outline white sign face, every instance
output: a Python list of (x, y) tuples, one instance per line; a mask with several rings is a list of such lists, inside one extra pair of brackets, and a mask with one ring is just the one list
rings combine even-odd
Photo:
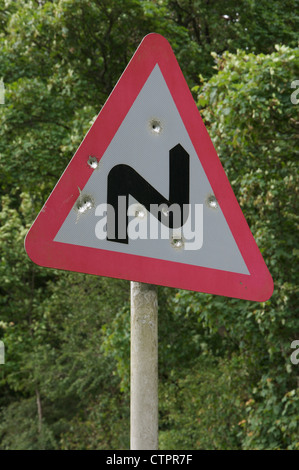
[[(161, 72), (157, 63), (100, 161), (98, 166), (95, 160), (95, 168), (84, 188), (78, 189), (78, 197), (87, 199), (78, 212), (78, 201), (69, 213), (53, 241), (64, 243), (170, 261), (243, 274), (250, 274), (220, 207), (213, 195), (213, 191)], [(181, 227), (169, 228), (164, 225), (149, 211), (144, 206), (142, 201), (129, 196), (129, 206), (128, 243), (107, 240), (107, 231), (105, 206), (108, 202), (107, 197), (108, 175), (113, 168), (124, 164), (133, 169), (165, 198), (169, 198), (170, 173), (169, 166), (169, 152), (179, 144), (189, 156), (189, 208), (185, 222)]]

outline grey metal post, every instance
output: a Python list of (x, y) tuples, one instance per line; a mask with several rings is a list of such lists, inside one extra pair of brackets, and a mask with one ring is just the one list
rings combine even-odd
[(131, 388), (130, 392), (131, 396), (131, 450), (158, 450), (158, 310), (157, 287), (152, 285), (131, 281)]

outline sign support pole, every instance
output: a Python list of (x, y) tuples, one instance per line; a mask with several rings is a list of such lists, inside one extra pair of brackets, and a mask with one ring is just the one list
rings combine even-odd
[(138, 282), (131, 281), (131, 391), (131, 450), (158, 450), (158, 311), (157, 286)]

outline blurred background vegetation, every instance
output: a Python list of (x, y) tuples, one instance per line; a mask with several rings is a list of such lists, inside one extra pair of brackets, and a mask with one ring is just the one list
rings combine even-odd
[(144, 0), (56, 0), (50, 1), (0, 0), (0, 74), (6, 86), (5, 104), (0, 106), (0, 277), (0, 338), (6, 346), (6, 365), (0, 365), (0, 449), (129, 449), (129, 371), (130, 337), (129, 282), (40, 268), (29, 260), (24, 250), (24, 236), (143, 37), (150, 32), (161, 33), (168, 39), (176, 55), (242, 209), (274, 280), (275, 289), (270, 301), (259, 303), (159, 287), (159, 436), (161, 449), (298, 449), (299, 367), (290, 361), (292, 341), (299, 339), (298, 295), (298, 105), (291, 103), (291, 83), (299, 77), (297, 0)]

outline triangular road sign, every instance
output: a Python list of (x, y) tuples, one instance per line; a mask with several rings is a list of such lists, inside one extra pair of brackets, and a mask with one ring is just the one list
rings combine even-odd
[(172, 50), (166, 39), (157, 34), (150, 34), (144, 38), (97, 118), (33, 224), (25, 240), (26, 251), (34, 262), (42, 266), (138, 281), (257, 301), (266, 301), (273, 293), (273, 281), (243, 215)]

